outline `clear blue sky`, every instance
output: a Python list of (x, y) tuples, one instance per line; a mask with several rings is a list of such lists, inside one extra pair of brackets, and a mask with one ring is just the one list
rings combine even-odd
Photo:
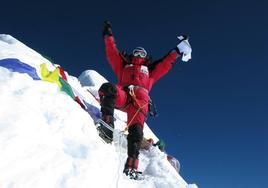
[(177, 44), (176, 36), (182, 34), (190, 34), (190, 41), (193, 49), (192, 60), (187, 64), (177, 61), (170, 73), (157, 83), (150, 94), (158, 107), (159, 117), (148, 121), (151, 127), (167, 144), (167, 152), (180, 160), (182, 168), (181, 175), (189, 182), (196, 182), (200, 188), (267, 188), (268, 150), (268, 89), (267, 85), (268, 77), (268, 60), (267, 56), (268, 42), (268, 2), (259, 0), (249, 1), (245, 0), (199, 1), (188, 0), (142, 1), (72, 1), (68, 2), (61, 0), (56, 2), (42, 1), (1, 2), (1, 12), (0, 33), (7, 33), (12, 35), (40, 53), (49, 57), (56, 63), (62, 65), (71, 75), (79, 76), (81, 72), (87, 69), (95, 69), (112, 82), (116, 82), (115, 77), (105, 58), (103, 41), (101, 35), (104, 20), (109, 19), (113, 25), (113, 30), (119, 49), (131, 52), (134, 47), (143, 46), (156, 59), (160, 58)]

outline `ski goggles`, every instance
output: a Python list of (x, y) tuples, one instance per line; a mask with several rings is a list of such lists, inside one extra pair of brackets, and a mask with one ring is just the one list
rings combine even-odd
[(147, 52), (145, 51), (146, 50), (140, 47), (137, 48), (133, 50), (133, 55), (134, 57), (138, 57), (138, 56), (142, 58), (145, 58), (147, 56)]

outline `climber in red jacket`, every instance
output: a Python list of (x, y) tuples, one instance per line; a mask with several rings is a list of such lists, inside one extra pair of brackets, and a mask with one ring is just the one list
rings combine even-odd
[[(182, 56), (184, 61), (188, 61), (191, 57), (191, 48), (186, 36), (177, 37), (181, 40), (180, 41), (177, 47), (172, 50), (160, 60), (153, 62), (144, 48), (138, 47), (134, 49), (131, 55), (126, 54), (126, 52), (119, 52), (116, 46), (114, 37), (113, 36), (110, 22), (106, 21), (104, 23), (103, 36), (105, 44), (105, 49), (107, 58), (118, 80), (118, 84), (105, 83), (100, 87), (99, 92), (101, 106), (102, 118), (104, 121), (112, 127), (114, 127), (114, 121), (113, 117), (115, 108), (123, 111), (127, 113), (127, 124), (129, 133), (127, 137), (128, 145), (128, 157), (125, 166), (124, 173), (135, 179), (135, 174), (137, 173), (138, 163), (138, 158), (141, 141), (143, 140), (143, 128), (148, 112), (149, 93), (153, 85), (172, 68), (173, 63), (176, 61), (177, 57)], [(101, 129), (109, 139), (113, 139), (113, 133), (102, 125)]]

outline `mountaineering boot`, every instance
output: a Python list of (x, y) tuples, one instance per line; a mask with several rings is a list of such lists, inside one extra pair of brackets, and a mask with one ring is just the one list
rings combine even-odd
[(137, 169), (138, 165), (138, 159), (135, 159), (131, 157), (128, 157), (126, 161), (125, 166), (123, 172), (124, 173), (128, 176), (130, 171), (133, 169)]
[(130, 179), (138, 180), (142, 179), (142, 172), (141, 172), (137, 170), (139, 161), (138, 159), (135, 159), (131, 157), (128, 157), (126, 162), (125, 165), (123, 172), (127, 177), (128, 175)]

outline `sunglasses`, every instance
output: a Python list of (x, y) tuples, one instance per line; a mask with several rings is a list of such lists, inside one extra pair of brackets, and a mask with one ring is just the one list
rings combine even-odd
[(133, 51), (133, 55), (134, 57), (138, 57), (138, 56), (142, 58), (145, 58), (147, 56), (147, 52), (143, 50), (139, 49), (134, 49)]

